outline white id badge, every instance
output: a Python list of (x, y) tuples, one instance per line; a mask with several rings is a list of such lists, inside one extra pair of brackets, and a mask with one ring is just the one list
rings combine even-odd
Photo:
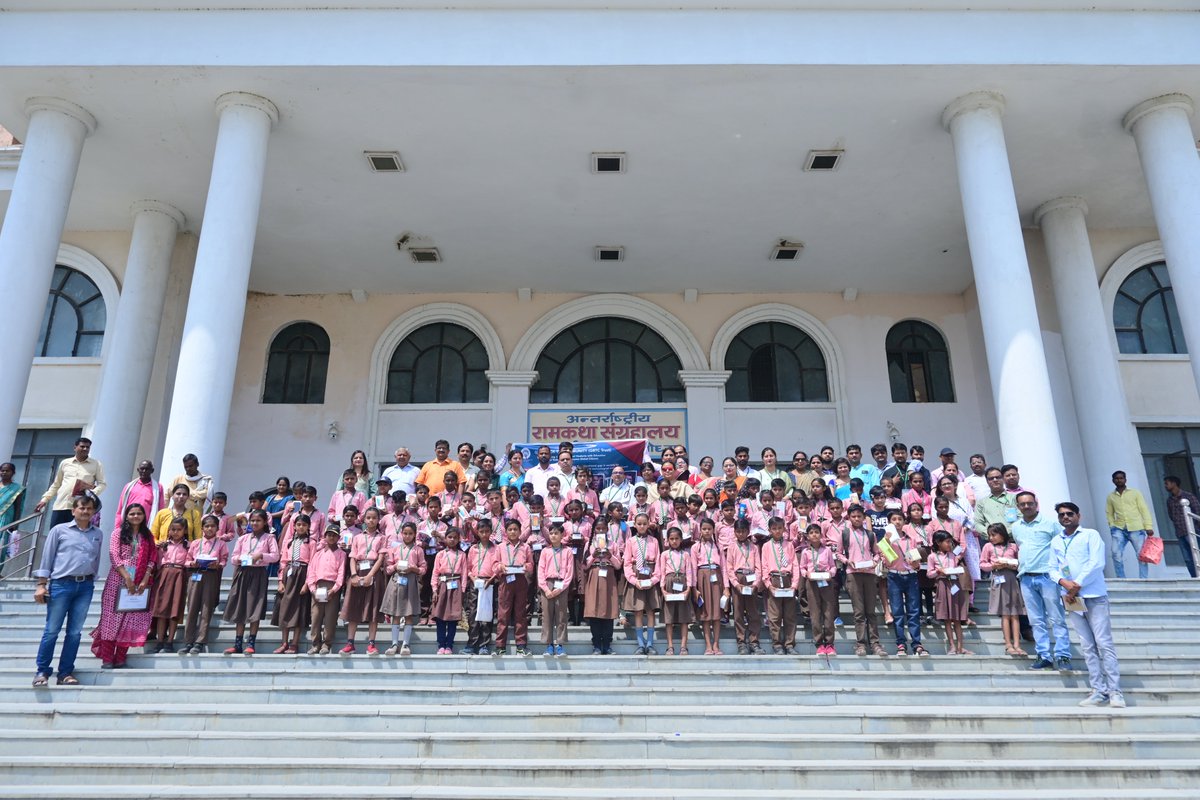
[(447, 588), (450, 590), (455, 590), (459, 588), (459, 582), (455, 578), (451, 580), (447, 581)]
[(828, 586), (828, 581), (824, 580), (823, 580), (817, 582), (817, 586), (820, 588), (824, 588)]
[(315, 592), (314, 595), (317, 602), (326, 602), (328, 599), (328, 589), (325, 587), (318, 587)]
[(963, 547), (961, 545), (957, 545), (952, 551), (956, 556), (961, 555), (963, 551)]
[(515, 582), (516, 578), (516, 576), (511, 574), (506, 576), (506, 583), (511, 583)]
[(950, 588), (950, 592), (951, 596), (955, 595), (960, 592), (960, 587), (956, 584), (952, 584)]
[(993, 576), (992, 581), (994, 585), (1003, 585), (1006, 581), (1006, 577), (997, 575), (998, 576)]
[(397, 577), (399, 585), (404, 586), (408, 586), (409, 579), (407, 575), (398, 575)]
[(599, 577), (604, 578), (608, 577), (609, 570), (606, 568), (599, 568), (598, 573)]
[(652, 587), (652, 581), (648, 579), (643, 579), (638, 582), (641, 589), (648, 589)]
[(486, 584), (486, 580), (478, 578), (474, 580), (474, 587), (477, 591), (481, 591), (485, 588)]
[(358, 561), (358, 569), (361, 571), (366, 570), (370, 570), (375, 562), (367, 559), (363, 559)]
[(549, 521), (553, 524), (562, 524), (565, 522), (565, 518), (561, 516), (551, 516)]
[(465, 552), (469, 550), (471, 545), (466, 541), (460, 543), (460, 549)]
[(252, 562), (252, 556), (243, 556), (241, 559), (241, 566), (247, 567), (251, 566)]
[(192, 574), (189, 579), (193, 582), (200, 582), (203, 577), (199, 572)]
[(582, 541), (582, 532), (576, 531), (572, 534), (571, 539), (574, 541)]
[(752, 584), (757, 581), (757, 577), (756, 573), (748, 573), (745, 575), (745, 579), (748, 584)]
[(853, 563), (854, 568), (859, 569), (869, 569), (874, 567), (874, 562), (869, 560), (865, 561), (857, 561)]
[(579, 553), (579, 549), (576, 547), (572, 547), (571, 549), (573, 556), (577, 556)]
[(715, 571), (710, 574), (709, 583), (718, 583), (719, 579)]
[(563, 580), (557, 579), (551, 580), (552, 589), (557, 590), (562, 589), (564, 584)]
[(743, 595), (751, 595), (755, 592), (752, 586), (744, 586), (740, 588)]
[(535, 552), (540, 551), (544, 546), (543, 542), (537, 541), (532, 544), (532, 550)]
[(647, 567), (639, 568), (639, 575), (644, 576), (648, 576), (651, 574), (651, 570)]
[(683, 592), (685, 589), (685, 584), (678, 582), (672, 582), (672, 591), (675, 593)]

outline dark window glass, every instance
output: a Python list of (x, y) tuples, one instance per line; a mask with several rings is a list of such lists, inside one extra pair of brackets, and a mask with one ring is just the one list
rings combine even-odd
[(411, 332), (396, 348), (390, 361), (387, 379), (386, 402), (390, 404), (487, 403), (489, 398), (489, 389), (485, 373), (489, 366), (486, 350), (477, 336), (465, 327), (451, 323), (431, 323)]
[[(14, 481), (25, 488), (19, 518), (33, 513), (37, 501), (52, 481), (58, 465), (61, 461), (74, 456), (74, 442), (82, 433), (81, 429), (35, 429), (25, 428), (18, 430), (13, 447), (11, 460), (16, 468)], [(30, 554), (26, 552), (31, 540), (26, 532), (19, 545), (20, 557), (6, 561), (0, 571), (4, 577), (24, 576), (30, 562)], [(50, 514), (48, 510), (40, 520), (32, 520), (19, 526), (21, 531), (28, 532), (37, 528), (43, 532), (49, 529)], [(111, 509), (105, 512), (106, 517), (111, 514)]]
[(96, 357), (100, 356), (106, 322), (106, 306), (97, 285), (80, 271), (60, 265), (55, 268), (40, 331), (36, 354), (40, 357)]
[(561, 332), (544, 348), (537, 361), (538, 381), (532, 388), (530, 398), (535, 403), (648, 403), (681, 401), (685, 391), (679, 380), (680, 361), (668, 343), (656, 332), (639, 322), (621, 318), (596, 318), (583, 321)]
[(324, 329), (314, 323), (300, 322), (287, 326), (274, 337), (269, 350), (262, 402), (268, 404), (322, 404), (324, 399), (330, 349), (330, 340)]
[(938, 331), (926, 323), (914, 320), (907, 320), (896, 324), (888, 331), (885, 347), (892, 401), (897, 403), (908, 402), (954, 402), (954, 392), (947, 347), (944, 339)]
[(726, 384), (726, 400), (732, 402), (828, 402), (829, 392), (825, 359), (819, 347), (810, 336), (794, 326), (780, 322), (762, 322), (750, 326), (739, 333), (726, 351), (724, 367), (732, 373)]
[(1174, 294), (1164, 262), (1157, 262), (1137, 269), (1123, 281), (1114, 302), (1113, 321), (1119, 352), (1133, 354), (1186, 354), (1187, 348), (1180, 327)]

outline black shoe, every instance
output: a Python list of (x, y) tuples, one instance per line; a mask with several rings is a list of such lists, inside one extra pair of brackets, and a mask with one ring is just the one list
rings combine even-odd
[(171, 653), (175, 653), (175, 645), (173, 641), (165, 643), (165, 651)]
[(1068, 672), (1072, 670), (1071, 661), (1068, 657), (1060, 657), (1055, 660), (1055, 666), (1058, 671), (1063, 672)]
[(1030, 670), (1040, 670), (1053, 669), (1055, 665), (1053, 662), (1048, 659), (1043, 658), (1039, 658), (1027, 668)]
[(751, 653), (757, 656), (766, 654), (762, 647), (756, 644), (751, 647)]
[(750, 651), (748, 647), (743, 644), (739, 644), (737, 648), (738, 655), (750, 655)]

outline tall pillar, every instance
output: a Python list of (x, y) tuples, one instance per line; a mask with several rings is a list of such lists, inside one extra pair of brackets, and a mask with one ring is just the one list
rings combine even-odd
[(31, 118), (0, 237), (0, 282), (5, 288), (4, 301), (5, 357), (2, 363), (4, 378), (0, 383), (0, 451), (5, 461), (11, 456), (66, 217), (84, 140), (96, 129), (96, 120), (87, 110), (59, 98), (39, 97), (26, 101), (25, 112)]
[(729, 451), (725, 444), (725, 422), (722, 390), (732, 372), (725, 370), (682, 370), (677, 374), (685, 387), (688, 425), (687, 445), (690, 463), (695, 466), (704, 455), (711, 456), (716, 464), (713, 474), (719, 474), (720, 462)]
[(1125, 129), (1133, 134), (1146, 179), (1155, 218), (1177, 304), (1181, 327), (1188, 346), (1194, 379), (1200, 388), (1200, 309), (1194, 301), (1200, 297), (1200, 162), (1189, 118), (1195, 109), (1191, 98), (1183, 94), (1170, 94), (1144, 101), (1128, 112), (1124, 119)]
[(125, 482), (131, 479), (137, 458), (137, 450), (154, 363), (176, 234), (184, 222), (184, 215), (172, 206), (154, 201), (141, 201), (132, 206), (133, 227), (120, 304), (107, 333), (110, 339), (93, 413), (90, 434), (98, 453), (102, 453), (110, 483), (102, 499), (107, 507), (115, 508), (117, 495)]
[(1139, 442), (1130, 418), (1118, 363), (1110, 343), (1111, 313), (1104, 310), (1085, 218), (1087, 206), (1080, 197), (1064, 197), (1047, 202), (1034, 211), (1034, 223), (1040, 225), (1047, 250), (1066, 359), (1092, 500), (1085, 524), (1105, 531), (1105, 499), (1112, 490), (1111, 474), (1118, 469), (1126, 472), (1131, 485), (1146, 493), (1149, 488)]
[(1035, 489), (1044, 508), (1069, 496), (1065, 465), (1049, 376), (1008, 159), (1002, 123), (1004, 104), (1002, 96), (982, 91), (958, 98), (943, 110), (942, 121), (953, 139), (965, 223), (971, 256), (1003, 458), (1021, 467), (1022, 483)]
[(205, 473), (211, 474), (219, 487), (245, 309), (245, 304), (262, 191), (269, 134), (279, 115), (275, 105), (263, 97), (237, 92), (222, 95), (216, 102), (219, 124), (212, 170), (186, 315), (164, 447), (164, 464), (178, 465), (185, 453), (195, 452)]
[[(497, 451), (507, 442), (518, 443), (525, 441), (528, 436), (529, 420), (529, 389), (538, 379), (538, 372), (532, 371), (487, 370), (486, 375), (493, 389), (493, 408), (491, 436)], [(503, 469), (503, 465), (498, 464), (498, 469)]]

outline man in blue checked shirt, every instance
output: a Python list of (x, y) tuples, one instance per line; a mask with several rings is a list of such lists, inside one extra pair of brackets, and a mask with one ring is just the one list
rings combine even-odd
[[(1059, 533), (1059, 527), (1049, 516), (1040, 514), (1037, 498), (1032, 492), (1024, 491), (1016, 494), (1015, 501), (1021, 516), (1011, 525), (1011, 532), (1019, 547), (1019, 578), (1023, 597), (1035, 641), (1037, 657), (1029, 670), (1057, 669), (1063, 672), (1071, 670), (1069, 629), (1065, 619), (1059, 591), (1049, 574), (1051, 545)], [(995, 469), (988, 469), (989, 478), (995, 478)], [(1051, 633), (1053, 633), (1053, 651), (1051, 647)]]
[(1084, 610), (1068, 610), (1068, 616), (1080, 640), (1088, 670), (1091, 694), (1078, 705), (1086, 707), (1107, 705), (1111, 708), (1125, 708), (1126, 704), (1119, 683), (1119, 667), (1111, 630), (1110, 611), (1104, 575), (1105, 560), (1105, 544), (1098, 531), (1080, 527), (1079, 506), (1070, 502), (1059, 502), (1055, 508), (1062, 531), (1051, 543), (1050, 576), (1061, 588), (1064, 602), (1068, 607), (1082, 601)]

